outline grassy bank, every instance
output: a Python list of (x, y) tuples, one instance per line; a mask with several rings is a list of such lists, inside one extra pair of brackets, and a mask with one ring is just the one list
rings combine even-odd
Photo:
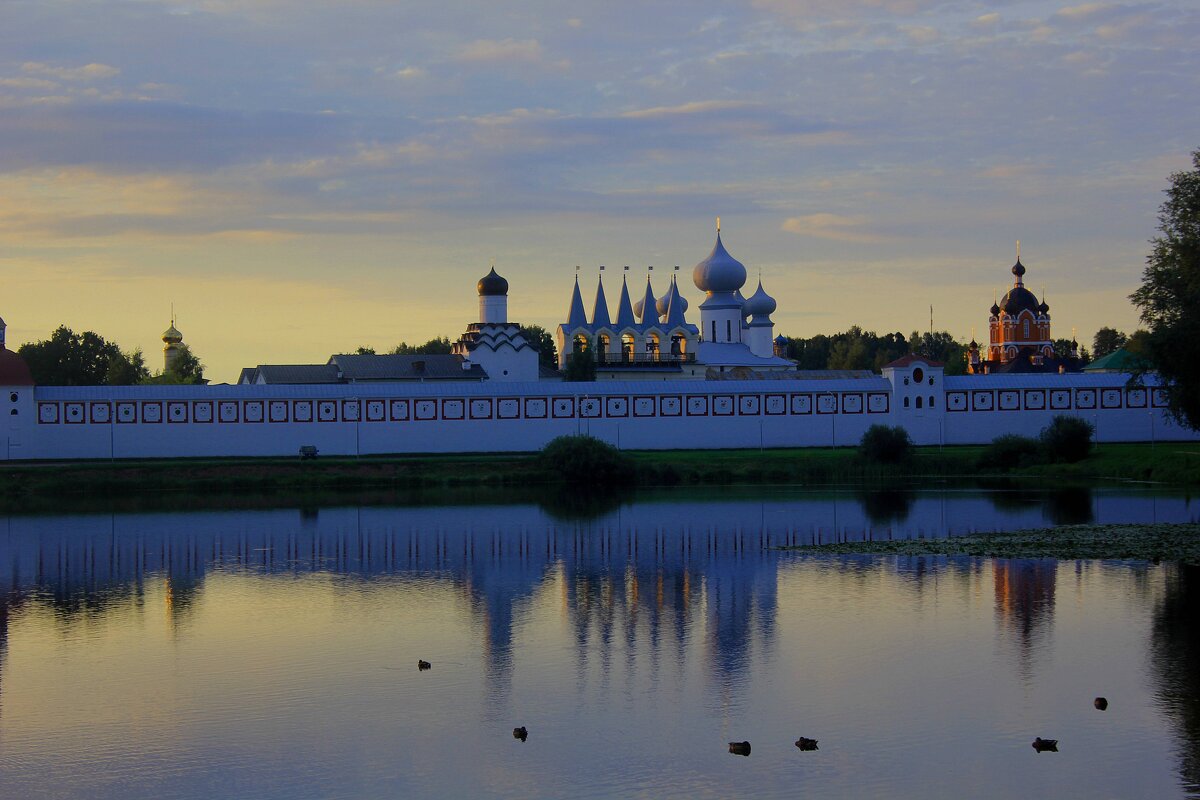
[[(401, 491), (475, 487), (532, 487), (554, 483), (555, 477), (542, 468), (534, 454), (457, 454), (397, 457), (295, 459), (194, 459), (8, 464), (0, 468), (0, 503), (10, 507), (14, 500), (71, 496), (132, 496), (159, 493), (216, 493)], [(644, 451), (628, 453), (635, 486), (875, 483), (898, 481), (985, 479), (995, 477), (1067, 480), (1117, 479), (1160, 482), (1181, 485), (1200, 485), (1200, 444), (1124, 444), (1100, 446), (1090, 457), (1078, 463), (1041, 465), (1001, 472), (976, 467), (982, 447), (915, 448), (909, 460), (891, 466), (863, 460), (854, 448), (692, 451)]]
[(1189, 564), (1200, 564), (1200, 524), (1071, 525), (1052, 528), (935, 539), (872, 541), (789, 547), (784, 549), (826, 554), (939, 555), (1008, 558), (1099, 559), (1174, 561)]

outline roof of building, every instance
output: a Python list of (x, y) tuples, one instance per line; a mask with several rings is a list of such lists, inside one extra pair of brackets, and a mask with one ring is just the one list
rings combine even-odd
[(484, 380), (488, 375), (478, 364), (471, 364), (469, 369), (463, 369), (464, 360), (461, 356), (448, 354), (399, 355), (350, 354), (332, 356), (328, 363), (337, 367), (341, 379), (348, 382), (371, 381), (456, 380)]
[(659, 315), (656, 314), (657, 309), (657, 305), (649, 274), (647, 276), (646, 289), (643, 297), (634, 303), (633, 310), (635, 314), (643, 325), (652, 322), (657, 322)]
[(756, 380), (817, 381), (856, 381), (869, 380), (878, 383), (885, 380), (870, 370), (806, 370), (786, 371), (774, 370), (761, 372), (749, 367), (739, 367), (732, 371), (722, 372), (711, 369), (706, 374), (707, 379), (724, 381), (750, 379)]
[(239, 385), (247, 385), (256, 383), (257, 373), (257, 367), (246, 367), (241, 370), (239, 377), (236, 383)]
[(697, 361), (701, 365), (735, 367), (741, 366), (762, 368), (773, 367), (795, 367), (794, 362), (777, 356), (762, 357), (754, 354), (747, 345), (740, 343), (706, 342), (702, 341), (698, 346)]
[(617, 328), (635, 327), (638, 325), (631, 302), (626, 279), (623, 277), (621, 292), (619, 297), (616, 324)]
[(15, 352), (0, 347), (0, 385), (7, 386), (33, 386), (34, 382), (27, 363)]
[(601, 275), (598, 281), (598, 286), (596, 294), (591, 322), (592, 326), (603, 327), (611, 327), (612, 324), (603, 285), (603, 275)]
[(1082, 368), (1082, 372), (1134, 372), (1147, 369), (1149, 365), (1146, 360), (1122, 347), (1092, 362)]
[(308, 365), (258, 365), (255, 369), (254, 383), (277, 384), (326, 384), (339, 382), (338, 370), (335, 366), (328, 364), (312, 364)]
[(1001, 299), (999, 305), (1005, 314), (1014, 316), (1025, 310), (1035, 313), (1039, 312), (1040, 304), (1035, 295), (1023, 286), (1018, 285), (1009, 290)]
[(910, 353), (884, 365), (883, 369), (892, 368), (899, 368), (908, 366), (916, 362), (920, 362), (932, 367), (944, 367), (944, 363), (932, 359), (922, 355), (914, 354)]
[(480, 296), (506, 296), (508, 292), (509, 286), (508, 282), (496, 272), (493, 266), (489, 273), (478, 281), (477, 286), (477, 291)]

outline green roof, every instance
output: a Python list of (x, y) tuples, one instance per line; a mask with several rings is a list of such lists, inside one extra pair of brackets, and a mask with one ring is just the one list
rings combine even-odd
[(1141, 357), (1130, 352), (1123, 348), (1118, 348), (1117, 350), (1092, 362), (1083, 368), (1083, 372), (1133, 372), (1149, 366)]

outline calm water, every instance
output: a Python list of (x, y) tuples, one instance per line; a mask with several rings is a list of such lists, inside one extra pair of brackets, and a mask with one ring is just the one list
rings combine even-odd
[[(0, 517), (0, 798), (786, 797), (1200, 797), (1200, 569), (1142, 563), (924, 558), (809, 557), (765, 549), (766, 545), (845, 538), (955, 535), (974, 530), (1085, 522), (1200, 519), (1200, 499), (1125, 490), (1038, 492), (710, 492), (646, 497), (632, 504), (461, 505)], [(1036, 735), (1060, 739), (1060, 752), (1036, 754), (1029, 744)], [(792, 743), (801, 735), (819, 739), (819, 752), (800, 752)], [(732, 739), (752, 742), (749, 759), (726, 752)], [(1096, 694), (1109, 697), (1107, 713), (1091, 707)], [(510, 735), (517, 724), (530, 729), (525, 744)]]

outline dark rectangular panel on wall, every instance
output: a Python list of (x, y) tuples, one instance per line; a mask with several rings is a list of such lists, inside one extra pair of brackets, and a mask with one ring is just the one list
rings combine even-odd
[(431, 421), (437, 419), (437, 401), (433, 399), (424, 398), (422, 399), (417, 399), (413, 401), (413, 419), (417, 421)]
[(995, 405), (994, 393), (991, 391), (971, 391), (972, 410), (977, 411), (990, 411), (994, 409)]
[(59, 424), (60, 418), (60, 411), (58, 403), (52, 402), (38, 402), (38, 424)]
[(890, 398), (888, 394), (883, 392), (868, 393), (867, 398), (867, 412), (873, 414), (888, 413), (890, 405)]
[(1105, 389), (1101, 391), (1101, 407), (1105, 409), (1118, 409), (1122, 407), (1122, 397), (1123, 393), (1121, 389)]
[[(566, 418), (574, 418), (576, 414), (576, 399), (573, 397), (554, 397), (551, 402), (550, 407), (553, 418), (561, 419)], [(591, 397), (592, 406), (594, 410), (593, 416), (599, 416), (599, 401)], [(587, 399), (586, 398), (579, 401), (580, 406), (584, 405)]]
[(67, 402), (63, 404), (63, 418), (65, 423), (71, 425), (78, 424), (82, 424), (86, 422), (85, 404), (82, 402)]
[(411, 417), (411, 409), (410, 400), (406, 399), (392, 399), (389, 404), (389, 413), (391, 421), (408, 421)]
[(683, 400), (681, 395), (667, 395), (659, 398), (659, 412), (661, 416), (668, 417), (678, 417), (682, 415), (683, 405)]
[(656, 399), (652, 396), (634, 396), (633, 401), (633, 417), (652, 417), (656, 415)]
[(761, 397), (756, 394), (753, 395), (739, 395), (737, 399), (738, 414), (741, 416), (761, 416)]
[(270, 400), (267, 405), (268, 417), (269, 422), (274, 423), (286, 423), (290, 420), (289, 411), (289, 402), (285, 400)]
[(219, 401), (217, 409), (219, 422), (224, 424), (237, 423), (240, 421), (240, 404), (236, 401)]
[(1075, 407), (1079, 409), (1093, 409), (1097, 407), (1096, 390), (1092, 389), (1077, 389), (1075, 392)]
[(808, 415), (812, 414), (812, 395), (808, 394), (790, 394), (790, 413), (793, 415)]
[(1126, 390), (1126, 406), (1130, 408), (1147, 408), (1147, 391), (1143, 388), (1132, 388)]
[(116, 404), (116, 420), (118, 424), (133, 424), (138, 421), (137, 408), (136, 403), (131, 401), (127, 402), (118, 401)]
[(948, 412), (964, 412), (968, 410), (968, 394), (964, 391), (950, 391), (946, 393), (946, 407)]
[(331, 400), (321, 400), (317, 402), (317, 420), (320, 422), (338, 422), (337, 405), (337, 401)]
[(294, 421), (300, 423), (308, 423), (314, 421), (313, 405), (313, 401), (309, 400), (299, 400), (292, 402), (291, 416)]
[(780, 394), (769, 394), (764, 396), (763, 408), (766, 415), (784, 415), (787, 413), (788, 403), (786, 395)]
[(548, 415), (548, 410), (549, 402), (547, 398), (542, 397), (540, 398), (524, 398), (524, 416), (528, 419), (545, 419)]
[(605, 416), (611, 418), (625, 418), (629, 416), (629, 402), (627, 397), (607, 397), (605, 400)]
[(212, 401), (194, 401), (192, 404), (192, 418), (195, 423), (204, 424), (210, 424), (214, 422), (214, 414)]
[(1049, 398), (1049, 405), (1051, 410), (1069, 410), (1072, 406), (1072, 392), (1068, 389), (1055, 389), (1050, 391)]
[(857, 393), (843, 394), (841, 398), (842, 404), (842, 412), (846, 414), (859, 414), (863, 413), (863, 395)]
[(365, 412), (365, 420), (368, 422), (383, 422), (388, 420), (387, 403), (384, 399), (369, 399), (364, 402)]
[(89, 404), (90, 421), (94, 424), (107, 424), (111, 422), (111, 414), (112, 410), (110, 404), (106, 402), (93, 402)]
[(735, 405), (733, 395), (714, 395), (711, 399), (711, 412), (713, 416), (732, 416), (734, 413)]
[(686, 412), (688, 416), (709, 416), (709, 397), (702, 395), (690, 395), (686, 397)]
[(1046, 394), (1044, 390), (1025, 390), (1023, 394), (1023, 400), (1024, 408), (1028, 410), (1044, 410), (1046, 406)]
[(496, 409), (497, 418), (502, 419), (516, 419), (520, 418), (521, 403), (520, 398), (514, 397), (497, 398)]
[(1004, 411), (1019, 411), (1021, 407), (1020, 398), (1020, 393), (1016, 390), (999, 390), (997, 393), (997, 405), (999, 410)]
[(140, 413), (141, 419), (144, 424), (157, 424), (162, 422), (163, 418), (162, 406), (161, 402), (155, 401), (143, 402), (140, 405)]
[(474, 398), (469, 401), (469, 413), (470, 419), (477, 420), (493, 419), (494, 414), (492, 398)]
[(189, 422), (189, 403), (186, 401), (168, 401), (166, 405), (166, 416), (168, 423), (179, 424), (183, 424)]
[[(263, 422), (265, 417), (263, 401), (247, 401), (243, 403), (242, 412), (242, 418), (245, 423), (259, 423)], [(143, 411), (143, 420), (144, 418), (144, 409)]]

